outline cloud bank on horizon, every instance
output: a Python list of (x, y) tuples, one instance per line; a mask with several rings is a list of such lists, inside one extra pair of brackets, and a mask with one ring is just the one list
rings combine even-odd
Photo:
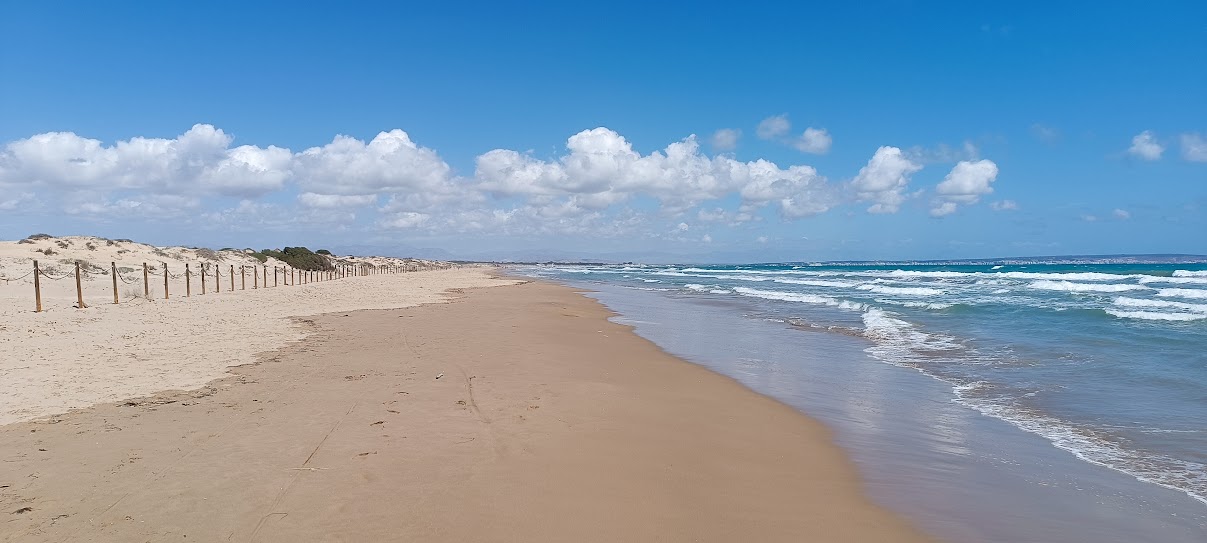
[[(140, 137), (108, 143), (70, 132), (48, 132), (5, 143), (0, 153), (0, 211), (58, 213), (85, 220), (124, 220), (146, 225), (170, 221), (212, 230), (290, 230), (298, 227), (346, 230), (360, 217), (363, 231), (386, 235), (401, 233), (412, 235), (613, 238), (712, 243), (710, 229), (733, 228), (768, 220), (791, 222), (828, 213), (898, 214), (907, 202), (916, 201), (938, 220), (992, 197), (1001, 171), (993, 160), (980, 157), (976, 145), (930, 149), (880, 146), (852, 176), (826, 176), (808, 164), (780, 165), (767, 159), (737, 160), (732, 153), (743, 135), (739, 128), (722, 128), (708, 138), (714, 154), (706, 154), (694, 134), (647, 154), (639, 153), (624, 136), (606, 127), (588, 128), (568, 137), (563, 154), (547, 158), (499, 147), (476, 156), (472, 172), (458, 173), (436, 150), (420, 145), (401, 128), (381, 132), (369, 141), (338, 134), (327, 144), (296, 151), (279, 146), (234, 145), (235, 137), (210, 124), (197, 124), (173, 139)], [(756, 137), (814, 155), (827, 153), (834, 142), (826, 130), (811, 127), (794, 136), (786, 114), (764, 118), (755, 129)], [(1195, 132), (1164, 142), (1148, 129), (1134, 136), (1126, 153), (1144, 161), (1160, 161), (1168, 144), (1180, 144), (1183, 161), (1207, 162), (1207, 141)], [(913, 176), (927, 167), (945, 170), (942, 180), (930, 186), (913, 183)], [(993, 213), (1020, 210), (1016, 200), (1000, 199), (984, 206)], [(1121, 220), (1130, 219), (1129, 211), (1116, 208), (1110, 215)], [(752, 234), (755, 243), (767, 243), (767, 236)], [(1082, 214), (1083, 221), (1098, 221), (1098, 215)]]
[[(368, 142), (338, 134), (330, 143), (297, 151), (275, 146), (233, 145), (235, 138), (210, 124), (197, 124), (173, 139), (137, 137), (108, 144), (69, 132), (45, 133), (6, 143), (0, 153), (0, 185), (7, 195), (0, 209), (35, 208), (81, 217), (197, 221), (206, 224), (288, 227), (291, 222), (341, 224), (360, 214), (372, 215), (378, 229), (473, 233), (616, 235), (654, 235), (651, 224), (683, 218), (734, 225), (775, 217), (790, 221), (823, 213), (848, 204), (869, 203), (868, 213), (896, 213), (905, 201), (931, 192), (937, 203), (931, 215), (946, 216), (991, 194), (999, 171), (992, 160), (959, 160), (939, 185), (910, 192), (911, 176), (925, 167), (921, 160), (894, 146), (882, 146), (852, 179), (829, 179), (807, 164), (782, 166), (765, 159), (740, 161), (725, 153), (706, 155), (694, 134), (648, 154), (640, 154), (621, 134), (601, 126), (569, 136), (563, 155), (544, 159), (527, 152), (496, 148), (476, 157), (474, 171), (461, 176), (434, 150), (418, 144), (401, 128), (382, 132)], [(799, 136), (787, 137), (789, 125), (784, 115), (763, 120), (757, 131), (763, 139), (786, 137), (785, 143), (808, 153), (825, 152), (833, 142), (824, 130), (808, 128)], [(712, 137), (713, 147), (730, 151), (741, 133), (725, 128)], [(265, 204), (267, 196), (289, 194), (292, 202)], [(723, 201), (734, 203), (730, 210), (716, 205)], [(234, 198), (234, 205), (215, 207)], [(655, 205), (638, 205), (644, 198)]]

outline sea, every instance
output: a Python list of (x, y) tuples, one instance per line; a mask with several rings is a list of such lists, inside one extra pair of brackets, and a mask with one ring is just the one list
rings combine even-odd
[(517, 266), (514, 272), (579, 287), (617, 313), (615, 319), (673, 354), (733, 378), (757, 392), (773, 397), (826, 424), (860, 469), (868, 495), (941, 539), (956, 541), (1019, 542), (1207, 542), (1207, 264), (1005, 264), (895, 265), (778, 264), (703, 266), (565, 265)]

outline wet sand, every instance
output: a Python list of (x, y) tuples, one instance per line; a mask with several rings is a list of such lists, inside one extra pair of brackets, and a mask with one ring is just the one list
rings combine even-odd
[(926, 541), (908, 522), (866, 500), (853, 466), (820, 424), (729, 379), (668, 355), (624, 326), (608, 322), (608, 310), (562, 285), (532, 284), (469, 290), (453, 302), (401, 309), (338, 313), (298, 319), (312, 334), (200, 389), (96, 406), (51, 418), (0, 426), (0, 541), (558, 541)]

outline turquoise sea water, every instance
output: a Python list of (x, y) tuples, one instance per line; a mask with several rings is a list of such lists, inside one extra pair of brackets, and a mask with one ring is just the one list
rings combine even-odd
[[(637, 330), (669, 349), (736, 377), (761, 392), (783, 398), (814, 415), (844, 402), (871, 402), (871, 410), (895, 409), (900, 401), (943, 401), (946, 417), (972, 421), (986, 452), (966, 455), (1008, 458), (1009, 471), (1025, 479), (1029, 465), (1063, 465), (1064, 487), (1110, 487), (1116, 498), (1017, 487), (1018, 501), (1050, 502), (1047, 510), (1081, 499), (1085, 518), (1102, 514), (1102, 503), (1116, 499), (1118, 510), (1144, 509), (1130, 536), (1159, 541), (1207, 535), (1207, 458), (1207, 266), (1183, 265), (871, 266), (759, 265), (755, 266), (552, 266), (523, 268), (520, 272), (598, 289), (602, 300), (637, 325)], [(830, 397), (829, 404), (786, 389), (808, 387), (824, 374), (859, 371), (843, 358), (861, 357), (900, 372), (919, 371), (927, 384), (889, 373), (895, 387), (862, 393), (854, 388), (842, 395), (820, 390), (814, 397)], [(1007, 508), (1013, 502), (990, 494), (1009, 487), (1006, 477), (987, 476), (981, 490), (967, 488), (966, 481), (949, 474), (935, 477), (932, 492), (950, 492)], [(896, 441), (912, 439), (908, 433), (932, 434), (942, 423), (915, 418), (895, 424)], [(1049, 532), (1004, 534), (998, 540), (1046, 540), (1068, 528), (1055, 523)], [(795, 344), (862, 351), (859, 355), (819, 357), (809, 347), (784, 349)], [(866, 423), (848, 413), (826, 421), (856, 431)], [(972, 527), (947, 527), (949, 535), (993, 539)], [(732, 334), (725, 342), (701, 336), (687, 342), (692, 329), (710, 329), (711, 336)], [(938, 453), (919, 462), (944, 462), (943, 447), (930, 447)], [(959, 478), (976, 479), (976, 472), (961, 468)], [(940, 495), (931, 501), (940, 509), (946, 501)], [(1044, 516), (1043, 509), (1019, 515)], [(1030, 439), (1047, 446), (1033, 448)]]

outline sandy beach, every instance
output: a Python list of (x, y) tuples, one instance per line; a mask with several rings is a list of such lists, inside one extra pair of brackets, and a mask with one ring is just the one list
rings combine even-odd
[[(403, 275), (372, 275), (286, 286), (283, 275), (270, 288), (255, 288), (249, 270), (246, 287), (237, 275), (235, 291), (230, 289), (228, 275), (218, 292), (210, 280), (208, 293), (201, 295), (200, 278), (192, 276), (192, 297), (186, 297), (183, 277), (169, 277), (170, 297), (164, 300), (162, 264), (167, 261), (170, 273), (183, 273), (185, 262), (219, 267), (226, 273), (241, 266), (285, 266), (281, 261), (261, 263), (238, 251), (221, 251), (211, 260), (201, 257), (196, 249), (161, 247), (89, 237), (48, 238), (31, 243), (0, 242), (0, 271), (7, 277), (22, 277), (39, 250), (53, 249), (56, 265), (51, 276), (59, 276), (74, 267), (63, 263), (79, 260), (97, 272), (87, 274), (82, 282), (87, 310), (77, 310), (74, 276), (58, 281), (42, 279), (44, 313), (34, 313), (33, 278), (0, 282), (0, 399), (0, 425), (164, 390), (195, 388), (225, 375), (228, 368), (254, 362), (258, 353), (278, 348), (305, 334), (294, 318), (335, 311), (395, 308), (442, 301), (446, 289), (506, 284), (472, 268), (408, 272)], [(341, 257), (338, 262), (406, 267), (448, 267), (441, 263), (400, 259)], [(112, 305), (112, 279), (107, 261), (137, 270), (125, 274), (138, 282), (132, 286), (119, 281), (120, 304)], [(141, 262), (152, 262), (151, 297), (143, 296)]]
[[(501, 284), (478, 269), (429, 272), (427, 298), (410, 298), (414, 303), (448, 301), (404, 309), (342, 311), (336, 295), (317, 293), (327, 312), (237, 337), (245, 354), (280, 338), (247, 344), (249, 336), (289, 335), (289, 344), (263, 349), (252, 364), (229, 369), (228, 376), (204, 384), (230, 364), (217, 364), (180, 382), (193, 382), (192, 390), (168, 392), (87, 407), (62, 415), (0, 426), (0, 541), (288, 541), (926, 541), (904, 520), (866, 500), (853, 467), (820, 424), (731, 380), (671, 356), (616, 323), (604, 307), (566, 287), (543, 283), (452, 291), (452, 301), (440, 299), (450, 283)], [(404, 274), (379, 281), (419, 281), (423, 274)], [(153, 385), (106, 390), (114, 396)]]

